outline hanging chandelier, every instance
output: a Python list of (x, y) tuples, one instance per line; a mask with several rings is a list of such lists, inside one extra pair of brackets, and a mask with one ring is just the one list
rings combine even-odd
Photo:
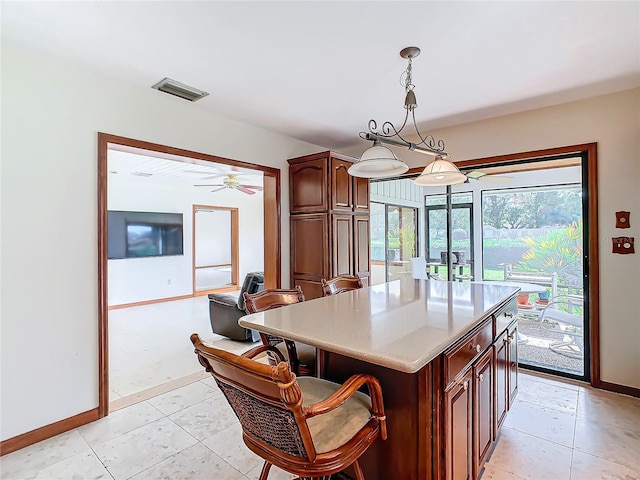
[[(421, 175), (413, 181), (418, 185), (448, 185), (465, 182), (466, 178), (453, 163), (448, 161), (449, 154), (445, 152), (445, 146), (443, 140), (436, 141), (432, 135), (422, 135), (417, 126), (415, 116), (417, 105), (416, 97), (414, 91), (415, 86), (412, 82), (412, 59), (417, 57), (421, 50), (417, 47), (407, 47), (400, 51), (400, 56), (408, 60), (408, 65), (401, 80), (406, 92), (404, 107), (406, 111), (404, 120), (401, 127), (397, 128), (393, 123), (385, 121), (379, 131), (376, 120), (370, 119), (368, 126), (368, 132), (361, 132), (360, 137), (367, 140), (373, 141), (373, 146), (366, 150), (358, 160), (349, 168), (348, 172), (351, 176), (366, 178), (378, 178), (396, 176), (404, 173), (409, 169), (408, 165), (397, 157), (386, 145), (396, 146), (436, 156), (435, 160), (426, 167)], [(408, 123), (410, 114), (414, 129), (419, 141), (415, 143), (407, 141), (403, 136), (403, 132)]]

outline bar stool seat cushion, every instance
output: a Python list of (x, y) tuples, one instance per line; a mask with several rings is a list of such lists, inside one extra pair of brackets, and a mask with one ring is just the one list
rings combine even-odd
[[(369, 396), (361, 392), (357, 392), (339, 407), (325, 414), (309, 418), (307, 422), (316, 449), (318, 453), (328, 452), (341, 446), (354, 437), (354, 435), (368, 423), (371, 418), (371, 402)], [(340, 385), (329, 381), (312, 377), (300, 377), (296, 379), (302, 390), (303, 406), (311, 405), (325, 399), (338, 389)]]

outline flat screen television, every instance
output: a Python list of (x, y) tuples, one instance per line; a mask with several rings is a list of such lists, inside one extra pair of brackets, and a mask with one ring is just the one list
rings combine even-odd
[(144, 212), (126, 211), (117, 211), (109, 210), (108, 215), (108, 259), (115, 259), (183, 255), (183, 213)]

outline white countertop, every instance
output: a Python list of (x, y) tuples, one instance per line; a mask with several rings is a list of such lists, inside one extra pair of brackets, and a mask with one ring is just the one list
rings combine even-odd
[(485, 318), (518, 292), (517, 288), (495, 285), (410, 279), (395, 281), (245, 316), (239, 320), (240, 326), (302, 342), (329, 351), (408, 373), (416, 372), (461, 338)]

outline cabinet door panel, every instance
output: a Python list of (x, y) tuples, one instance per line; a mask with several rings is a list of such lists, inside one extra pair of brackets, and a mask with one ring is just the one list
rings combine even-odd
[(354, 256), (355, 274), (359, 275), (362, 277), (368, 277), (370, 272), (370, 219), (368, 215), (354, 215)]
[(327, 158), (323, 158), (318, 160), (308, 161), (303, 163), (291, 165), (289, 169), (290, 195), (290, 213), (297, 213), (327, 211), (329, 206), (327, 193), (328, 183)]
[(363, 212), (368, 212), (370, 208), (370, 198), (369, 189), (370, 183), (369, 179), (365, 178), (353, 177), (353, 197), (354, 211)]
[(483, 355), (473, 366), (474, 386), (473, 392), (474, 400), (474, 419), (473, 423), (474, 455), (474, 478), (478, 478), (482, 467), (490, 450), (493, 440), (493, 415), (494, 411), (493, 390), (493, 349), (488, 349)]
[(347, 214), (332, 214), (332, 267), (331, 277), (342, 275), (353, 275), (353, 215)]
[(446, 454), (446, 480), (471, 480), (472, 469), (472, 372), (470, 367), (459, 381), (449, 390), (445, 394), (445, 428), (446, 444), (445, 448)]
[(494, 346), (495, 391), (496, 406), (495, 411), (494, 434), (494, 438), (496, 438), (507, 413), (509, 392), (508, 391), (508, 376), (509, 372), (508, 363), (508, 351), (507, 334), (506, 332), (498, 338)]
[(290, 216), (291, 252), (291, 277), (307, 277), (319, 281), (323, 278), (328, 278), (329, 273), (328, 248), (327, 242), (328, 234), (327, 214), (306, 214)]
[(518, 356), (517, 333), (517, 323), (508, 329), (508, 337), (509, 353), (508, 357), (509, 373), (509, 403), (508, 408), (510, 408), (514, 401), (518, 391)]
[(313, 281), (301, 278), (294, 277), (292, 283), (292, 287), (300, 286), (304, 294), (305, 300), (309, 300), (322, 297), (322, 287), (320, 281)]
[(353, 164), (333, 157), (331, 160), (331, 199), (332, 209), (345, 210), (351, 211), (353, 208), (352, 178), (348, 173), (348, 168)]

